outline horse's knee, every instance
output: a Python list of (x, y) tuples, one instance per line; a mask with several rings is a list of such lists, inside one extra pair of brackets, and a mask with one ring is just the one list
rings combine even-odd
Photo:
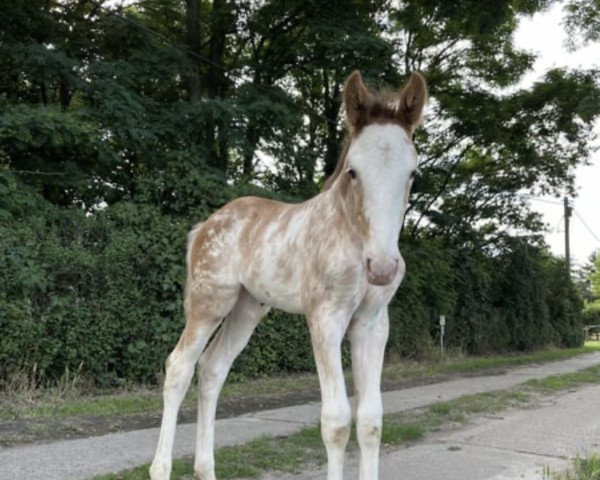
[(334, 409), (324, 409), (321, 418), (321, 427), (323, 439), (326, 444), (328, 444), (343, 448), (347, 443), (349, 437), (351, 426), (351, 415), (350, 406), (347, 404), (338, 406)]
[(382, 431), (382, 418), (383, 414), (381, 405), (371, 405), (367, 406), (359, 407), (357, 414), (357, 435), (360, 446), (377, 446), (380, 442)]

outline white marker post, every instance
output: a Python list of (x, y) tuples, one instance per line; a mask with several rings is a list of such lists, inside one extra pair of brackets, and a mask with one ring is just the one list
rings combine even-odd
[(444, 353), (444, 340), (445, 330), (446, 320), (445, 315), (440, 315), (439, 319), (440, 329), (440, 342), (441, 354), (443, 357)]

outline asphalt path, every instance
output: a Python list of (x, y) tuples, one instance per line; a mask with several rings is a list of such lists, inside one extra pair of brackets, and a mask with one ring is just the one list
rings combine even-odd
[[(532, 409), (516, 410), (498, 417), (484, 418), (472, 426), (441, 436), (435, 435), (412, 447), (386, 452), (382, 455), (381, 479), (403, 479), (434, 480), (541, 479), (542, 467), (564, 468), (569, 457), (600, 449), (600, 417), (597, 413), (600, 402), (600, 386), (591, 386), (557, 396), (551, 403)], [(158, 436), (158, 428), (148, 429), (52, 443), (0, 448), (0, 480), (86, 480), (101, 474), (117, 472), (151, 461)], [(498, 375), (469, 377), (418, 387), (384, 393), (384, 409), (386, 413), (399, 412), (470, 394), (510, 388), (529, 380), (580, 370), (600, 363), (600, 353), (592, 353), (563, 361), (517, 368)], [(259, 412), (217, 421), (216, 447), (241, 444), (264, 435), (289, 435), (305, 426), (318, 424), (320, 406), (318, 402), (303, 405)], [(193, 455), (196, 424), (179, 425), (175, 446), (175, 457)], [(323, 470), (317, 470), (294, 476), (269, 476), (269, 478), (293, 478), (301, 480), (326, 478)], [(347, 478), (357, 478), (356, 461), (350, 459), (347, 465)]]

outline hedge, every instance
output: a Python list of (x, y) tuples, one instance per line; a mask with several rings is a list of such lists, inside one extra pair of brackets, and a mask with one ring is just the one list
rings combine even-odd
[[(35, 372), (39, 383), (51, 383), (68, 371), (77, 370), (100, 386), (112, 386), (127, 382), (156, 383), (160, 378), (166, 356), (176, 343), (183, 325), (182, 300), (186, 233), (193, 223), (207, 215), (212, 205), (196, 211), (193, 219), (167, 214), (154, 205), (123, 201), (91, 215), (76, 207), (55, 207), (34, 196), (21, 197), (14, 191), (10, 207), (0, 205), (0, 351), (0, 381), (17, 371)], [(581, 302), (561, 262), (522, 241), (515, 241), (493, 254), (445, 245), (435, 240), (403, 241), (399, 245), (407, 264), (407, 275), (390, 307), (390, 336), (387, 355), (406, 358), (428, 357), (439, 340), (438, 315), (446, 315), (448, 347), (476, 354), (513, 350), (528, 350), (549, 346), (572, 346), (582, 344)], [(233, 366), (235, 375), (248, 376), (311, 370), (314, 366), (305, 319), (273, 310), (257, 329), (247, 348)], [(344, 362), (349, 362), (348, 344), (344, 344)]]

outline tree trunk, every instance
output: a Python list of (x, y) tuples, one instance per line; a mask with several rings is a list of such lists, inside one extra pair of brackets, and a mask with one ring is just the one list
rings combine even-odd
[(253, 162), (254, 154), (258, 140), (258, 132), (255, 123), (252, 121), (250, 121), (247, 131), (246, 136), (246, 145), (244, 146), (243, 157), (243, 177), (246, 179), (250, 179), (254, 172), (253, 167), (254, 169)]
[(59, 98), (61, 106), (61, 111), (66, 111), (68, 108), (72, 97), (72, 93), (69, 89), (64, 79), (61, 79), (59, 85)]
[[(212, 99), (217, 98), (224, 98), (226, 89), (223, 62), (225, 50), (226, 25), (229, 7), (226, 1), (220, 0), (213, 0), (213, 8), (211, 16), (211, 35), (209, 45), (209, 57), (207, 87), (208, 97)], [(228, 145), (225, 126), (223, 121), (212, 121), (207, 124), (206, 141), (209, 164), (224, 171), (228, 169)]]
[(188, 55), (194, 68), (187, 79), (188, 99), (191, 103), (199, 100), (200, 96), (200, 77), (199, 77), (201, 65), (200, 58), (195, 55), (199, 53), (200, 47), (199, 5), (199, 0), (186, 0), (187, 8), (186, 13), (187, 35), (187, 45), (189, 50)]
[(324, 162), (324, 172), (326, 176), (330, 176), (335, 169), (340, 152), (340, 144), (339, 133), (337, 127), (337, 121), (341, 105), (340, 94), (340, 83), (336, 80), (330, 92), (328, 73), (324, 73), (325, 101), (325, 107), (324, 111), (327, 128), (326, 148)]

